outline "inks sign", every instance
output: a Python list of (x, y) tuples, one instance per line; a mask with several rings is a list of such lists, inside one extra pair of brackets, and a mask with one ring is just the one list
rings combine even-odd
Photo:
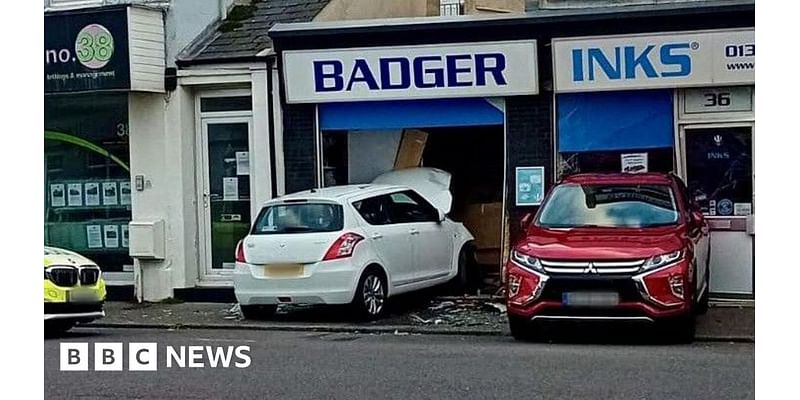
[(755, 42), (753, 29), (743, 30), (708, 31), (599, 37), (553, 40), (555, 85), (556, 92), (570, 92), (720, 85), (755, 84)]
[(344, 101), (392, 100), (471, 97), (489, 97), (534, 94), (538, 93), (536, 49), (536, 40), (520, 41), (450, 44), (442, 45), (383, 47), (323, 50), (284, 51), (283, 56), (283, 66), (288, 103), (318, 103)]
[(128, 37), (127, 8), (119, 7), (113, 9), (45, 14), (45, 49), (44, 53), (45, 73), (45, 93), (51, 93), (95, 90), (130, 89), (130, 67), (128, 49)]

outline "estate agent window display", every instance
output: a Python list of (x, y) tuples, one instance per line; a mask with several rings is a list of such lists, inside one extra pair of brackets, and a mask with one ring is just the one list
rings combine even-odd
[(128, 224), (131, 219), (131, 194), (129, 164), (128, 103), (127, 93), (107, 94), (77, 94), (45, 96), (45, 211), (45, 244), (72, 250), (91, 258), (105, 271), (122, 272), (124, 266), (134, 264), (128, 254)]

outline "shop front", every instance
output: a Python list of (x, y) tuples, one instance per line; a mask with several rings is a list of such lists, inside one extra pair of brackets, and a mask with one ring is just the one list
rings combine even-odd
[[(45, 244), (69, 249), (85, 255), (99, 264), (109, 285), (133, 285), (133, 262), (129, 253), (130, 243), (129, 228), (136, 196), (131, 177), (131, 136), (136, 134), (134, 119), (142, 118), (136, 107), (143, 102), (163, 102), (162, 97), (143, 94), (163, 92), (163, 25), (161, 12), (148, 9), (127, 6), (86, 9), (45, 14), (45, 129), (44, 134)], [(154, 30), (160, 33), (161, 42), (153, 39)]]
[[(508, 176), (507, 145), (510, 139), (507, 100), (538, 95), (537, 56), (537, 40), (519, 40), (376, 47), (290, 50), (281, 53), (286, 105), (291, 117), (292, 106), (313, 108), (312, 140), (304, 144), (313, 150), (313, 170), (308, 174), (314, 187), (369, 183), (382, 174), (394, 170), (418, 167), (435, 168), (449, 172), (453, 203), (449, 217), (464, 223), (474, 236), (477, 262), (495, 268), (484, 271), (497, 273), (501, 262), (506, 212), (506, 191)], [(285, 133), (287, 169), (292, 167), (291, 150), (297, 144), (290, 131)], [(539, 185), (537, 197), (543, 192), (544, 180), (541, 173), (535, 186)], [(290, 129), (296, 122), (290, 119), (284, 124)]]
[(710, 290), (713, 295), (750, 298), (754, 297), (754, 175), (753, 156), (754, 136), (755, 44), (753, 28), (552, 39), (556, 120), (554, 136), (557, 175), (585, 172), (675, 172), (686, 182), (691, 198), (701, 209), (709, 221), (711, 241), (710, 264)]

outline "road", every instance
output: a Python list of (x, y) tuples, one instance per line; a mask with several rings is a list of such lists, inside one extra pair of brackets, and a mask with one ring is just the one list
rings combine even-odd
[[(433, 335), (367, 335), (343, 333), (275, 332), (239, 330), (183, 330), (103, 329), (77, 328), (63, 337), (45, 339), (45, 398), (114, 399), (414, 399), (420, 398), (458, 399), (518, 398), (535, 399), (754, 399), (754, 348), (753, 344), (697, 343), (692, 345), (576, 344), (519, 343), (505, 337), (476, 337)], [(158, 342), (158, 372), (126, 371), (117, 372), (99, 371), (91, 372), (59, 371), (59, 346), (63, 342), (100, 342), (141, 342)], [(172, 346), (250, 346), (251, 365), (246, 368), (166, 368), (166, 348)]]

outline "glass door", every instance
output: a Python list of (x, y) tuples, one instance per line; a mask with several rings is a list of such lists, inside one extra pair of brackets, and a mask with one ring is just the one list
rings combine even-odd
[(716, 297), (750, 297), (754, 295), (754, 253), (755, 227), (753, 148), (753, 125), (749, 123), (733, 123), (729, 124), (708, 124), (686, 125), (681, 128), (682, 160), (683, 173), (691, 199), (697, 203), (709, 222), (711, 242), (709, 283), (711, 294)]
[(248, 232), (251, 220), (250, 195), (250, 165), (249, 140), (252, 120), (248, 117), (230, 117), (226, 118), (202, 118), (202, 152), (203, 181), (201, 192), (202, 201), (201, 208), (202, 228), (205, 245), (204, 257), (206, 266), (205, 274), (211, 276), (229, 273), (234, 267), (235, 246)]

